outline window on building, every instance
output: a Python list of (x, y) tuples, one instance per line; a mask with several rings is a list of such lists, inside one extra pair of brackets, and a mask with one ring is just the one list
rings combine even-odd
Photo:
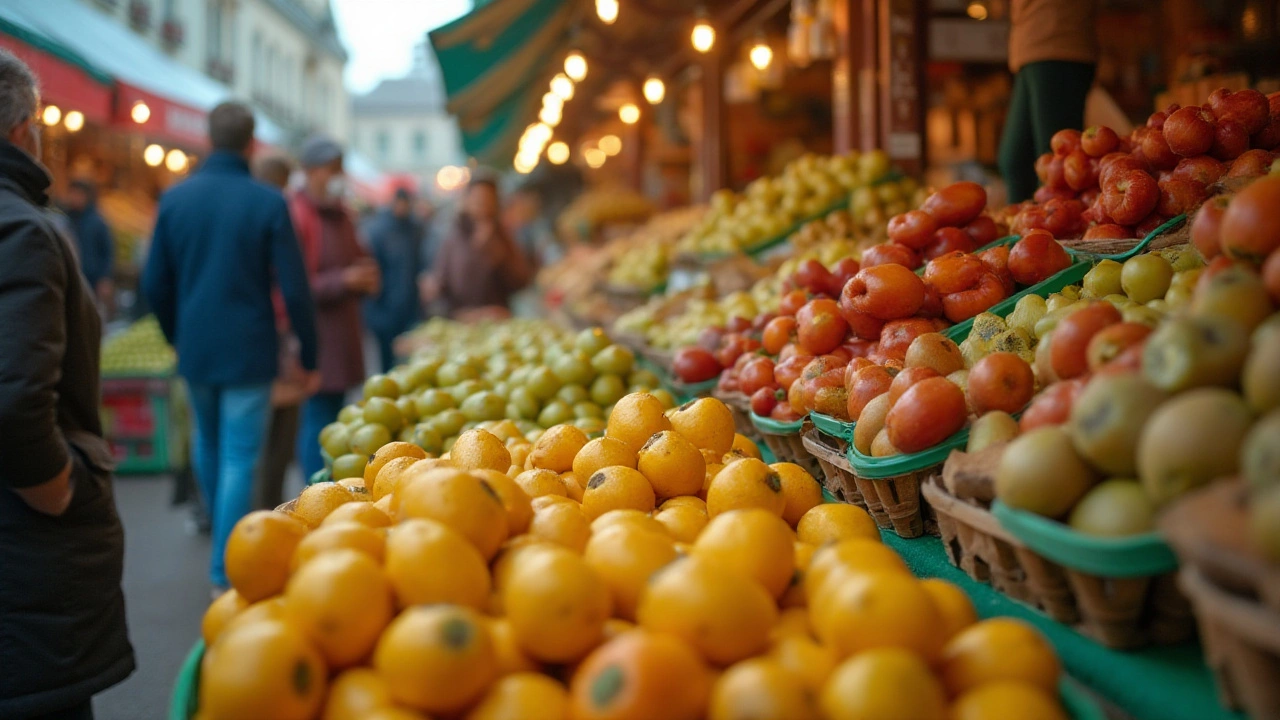
[(265, 65), (263, 75), (263, 92), (264, 98), (270, 101), (274, 96), (276, 85), (275, 80), (275, 76), (277, 60), (275, 46), (268, 45), (265, 55)]
[(376, 151), (380, 159), (385, 160), (389, 158), (390, 154), (390, 136), (387, 130), (382, 129), (377, 131), (376, 136)]
[(327, 130), (329, 125), (329, 113), (330, 91), (329, 82), (322, 80), (320, 84), (318, 99), (316, 123), (319, 128), (323, 130)]
[(427, 141), (425, 132), (421, 130), (416, 130), (413, 136), (413, 152), (416, 160), (420, 161), (425, 160), (427, 148)]
[(206, 55), (209, 60), (220, 60), (223, 54), (222, 50), (223, 8), (220, 2), (210, 2), (206, 9), (206, 22), (207, 42)]
[(264, 71), (263, 58), (262, 37), (260, 31), (255, 30), (251, 39), (251, 86), (252, 92), (255, 96), (260, 95), (263, 89), (263, 75)]

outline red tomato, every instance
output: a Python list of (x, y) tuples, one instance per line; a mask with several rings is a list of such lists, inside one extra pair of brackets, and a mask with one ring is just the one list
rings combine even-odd
[(848, 325), (840, 315), (837, 303), (833, 300), (825, 298), (813, 299), (799, 310), (796, 316), (798, 324), (798, 342), (805, 351), (813, 355), (828, 353), (838, 347), (843, 341), (848, 330)]
[(1065, 380), (1078, 377), (1088, 372), (1087, 348), (1094, 335), (1104, 328), (1121, 322), (1123, 318), (1118, 310), (1107, 301), (1097, 301), (1082, 309), (1073, 312), (1061, 320), (1053, 331), (1050, 349), (1051, 366), (1057, 377)]
[(705, 382), (718, 376), (723, 368), (713, 355), (702, 347), (693, 346), (680, 349), (675, 355), (673, 363), (673, 368), (676, 375), (682, 382), (689, 383)]
[(745, 363), (739, 372), (739, 381), (742, 392), (751, 395), (761, 388), (776, 385), (773, 361), (766, 357), (760, 356), (755, 356)]
[(929, 196), (920, 208), (931, 214), (941, 226), (961, 227), (969, 223), (981, 214), (986, 205), (987, 198), (985, 190), (981, 185), (973, 182), (957, 182), (941, 189)]
[(1015, 281), (1023, 286), (1030, 286), (1047, 279), (1069, 266), (1071, 262), (1069, 255), (1049, 232), (1032, 230), (1025, 235), (1014, 245), (1009, 254), (1008, 267)]
[(1018, 412), (1029, 402), (1034, 393), (1035, 378), (1031, 366), (1017, 354), (1006, 352), (995, 352), (984, 357), (973, 365), (968, 375), (967, 392), (969, 403), (978, 416), (992, 410), (999, 410), (1009, 413)]
[(798, 324), (796, 319), (791, 316), (782, 315), (771, 320), (765, 325), (762, 336), (762, 344), (765, 351), (771, 355), (778, 355), (784, 347), (795, 339)]
[(792, 290), (781, 297), (779, 307), (779, 314), (783, 316), (795, 316), (800, 309), (809, 299), (808, 294), (802, 290)]
[(850, 418), (856, 420), (869, 402), (876, 397), (888, 391), (893, 381), (893, 375), (886, 369), (877, 365), (872, 365), (856, 371), (846, 385), (848, 391), (847, 408), (847, 413)]
[(934, 377), (921, 380), (907, 389), (889, 411), (885, 424), (890, 442), (903, 453), (919, 452), (938, 444), (962, 428), (966, 422), (968, 413), (964, 394), (957, 385), (942, 377)]
[(1024, 433), (1039, 427), (1065, 424), (1069, 420), (1072, 408), (1076, 400), (1084, 389), (1086, 382), (1085, 377), (1059, 382), (1048, 387), (1033, 399), (1022, 415), (1019, 421), (1020, 432)]
[(777, 382), (783, 389), (788, 390), (801, 375), (806, 365), (813, 360), (813, 355), (796, 354), (776, 364), (774, 368), (774, 375)]
[(776, 386), (760, 388), (751, 394), (750, 401), (751, 410), (757, 415), (763, 417), (769, 417), (779, 402), (779, 396), (782, 395), (781, 389)]

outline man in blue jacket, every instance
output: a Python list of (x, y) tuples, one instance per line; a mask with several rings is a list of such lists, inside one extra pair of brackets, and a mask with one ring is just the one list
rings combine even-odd
[(196, 422), (195, 461), (199, 483), (212, 517), (211, 579), (216, 591), (228, 586), (223, 558), (227, 539), (236, 522), (251, 509), (255, 474), (270, 413), (270, 388), (278, 370), (278, 333), (272, 298), (273, 287), (278, 287), (300, 347), (300, 362), (314, 391), (317, 345), (314, 310), (303, 260), (283, 195), (276, 189), (252, 179), (248, 164), (255, 124), (251, 110), (240, 103), (223, 103), (210, 111), (209, 130), (213, 151), (195, 176), (169, 190), (161, 200), (141, 288), (178, 356), (178, 370), (188, 383)]
[(378, 340), (383, 372), (389, 371), (396, 361), (392, 343), (396, 337), (412, 328), (422, 318), (422, 304), (418, 290), (420, 280), (426, 268), (423, 258), (424, 227), (412, 213), (412, 197), (405, 188), (398, 188), (389, 207), (385, 208), (369, 221), (365, 228), (371, 253), (378, 263), (382, 280), (381, 292), (365, 301), (365, 322)]
[(70, 181), (64, 207), (73, 230), (79, 253), (81, 271), (101, 303), (109, 305), (113, 287), (112, 273), (113, 267), (113, 241), (109, 227), (97, 209), (95, 188), (89, 181), (79, 179)]

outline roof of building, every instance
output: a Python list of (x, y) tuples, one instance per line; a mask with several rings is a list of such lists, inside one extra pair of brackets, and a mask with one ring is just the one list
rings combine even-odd
[(444, 91), (440, 84), (428, 76), (412, 75), (394, 79), (384, 79), (369, 93), (352, 98), (352, 112), (357, 116), (391, 112), (412, 113), (443, 112), (445, 105)]
[(267, 0), (267, 4), (271, 6), (306, 35), (314, 40), (318, 46), (345, 63), (348, 59), (348, 55), (337, 35), (335, 23), (329, 3), (324, 3), (324, 13), (320, 17), (314, 14), (296, 0)]

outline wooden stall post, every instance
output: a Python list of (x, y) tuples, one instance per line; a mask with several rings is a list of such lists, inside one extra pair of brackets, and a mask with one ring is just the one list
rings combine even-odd
[(698, 186), (694, 194), (701, 201), (708, 201), (712, 194), (727, 184), (727, 156), (726, 149), (727, 133), (723, 89), (725, 62), (722, 47), (718, 44), (709, 52), (702, 56), (700, 64), (701, 68), (700, 90), (701, 98), (701, 134), (698, 152)]
[(854, 150), (868, 151), (879, 147), (879, 99), (877, 89), (877, 0), (835, 0), (833, 21), (836, 34), (837, 55), (833, 65), (834, 148), (836, 153), (847, 153)]
[(881, 145), (897, 168), (911, 175), (921, 176), (926, 166), (924, 134), (926, 105), (924, 69), (927, 50), (927, 0), (877, 0), (879, 21), (880, 133)]

